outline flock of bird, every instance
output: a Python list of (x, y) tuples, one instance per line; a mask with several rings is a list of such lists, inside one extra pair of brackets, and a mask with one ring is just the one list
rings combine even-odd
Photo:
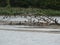
[[(7, 22), (7, 24), (9, 20), (12, 19), (13, 20), (14, 18), (18, 19), (16, 18), (20, 18), (18, 22), (18, 20), (12, 21), (10, 21), (9, 24), (18, 24), (22, 25), (20, 24), (25, 25), (23, 24), (28, 25), (40, 25), (38, 26), (43, 25), (47, 25), (51, 24), (55, 23), (53, 24), (57, 23), (57, 20), (51, 17), (45, 16), (32, 16), (30, 15), (26, 16), (22, 15), (24, 16), (0, 16), (1, 17), (3, 18), (0, 18), (0, 22), (4, 20), (6, 21), (4, 22)], [(6, 19), (8, 19), (8, 21), (5, 20)], [(23, 21), (22, 22), (22, 20), (23, 20)]]

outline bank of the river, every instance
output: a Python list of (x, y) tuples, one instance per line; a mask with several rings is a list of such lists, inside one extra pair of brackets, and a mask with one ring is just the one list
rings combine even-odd
[(42, 15), (55, 16), (60, 16), (60, 10), (58, 10), (46, 9), (34, 8), (0, 8), (0, 15)]

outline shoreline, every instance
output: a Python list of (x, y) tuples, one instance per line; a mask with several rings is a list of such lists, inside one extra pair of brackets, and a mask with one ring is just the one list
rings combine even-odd
[[(56, 30), (52, 31), (46, 31), (46, 29), (43, 30), (45, 31), (41, 30), (17, 30), (13, 29), (15, 30), (11, 29), (13, 30), (9, 29), (3, 29), (5, 30), (1, 29), (0, 30), (1, 31), (7, 31), (12, 32), (10, 31), (15, 32), (32, 32), (36, 33), (34, 32), (41, 33), (47, 33), (56, 34), (60, 34), (60, 31), (54, 31)], [(59, 30), (60, 30), (60, 29), (59, 28)]]
[(40, 31), (38, 30), (43, 31), (60, 31), (60, 28), (43, 28), (31, 26), (26, 26), (20, 25), (22, 26), (18, 25), (0, 25), (0, 30), (35, 30)]

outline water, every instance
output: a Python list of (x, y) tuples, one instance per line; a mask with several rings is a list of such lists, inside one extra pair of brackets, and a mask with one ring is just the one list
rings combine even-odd
[(60, 34), (48, 33), (36, 32), (26, 32), (14, 31), (4, 31), (0, 30), (0, 45), (60, 45)]
[(53, 31), (57, 32), (56, 31), (60, 32), (60, 29), (55, 29), (57, 28), (53, 29), (55, 28), (47, 28), (43, 27), (42, 29), (42, 27), (34, 26), (30, 26), (18, 25), (0, 25), (0, 30), (4, 30), (13, 31), (26, 31), (30, 32), (28, 31), (33, 32), (42, 32), (46, 31), (44, 32), (49, 31), (47, 32), (51, 31), (55, 32)]
[[(59, 31), (60, 29), (46, 29), (46, 28), (29, 28), (29, 26), (23, 26), (21, 25), (21, 26), (18, 25), (0, 25), (0, 45), (60, 45), (60, 31)], [(50, 31), (58, 31), (57, 33), (56, 32), (50, 32)], [(32, 30), (36, 30), (36, 31), (32, 31)], [(28, 27), (27, 29), (26, 27)], [(23, 31), (21, 31), (22, 29)], [(18, 28), (18, 27), (20, 27)], [(25, 27), (25, 28), (24, 28)], [(25, 31), (26, 30), (26, 31)], [(47, 32), (48, 31), (48, 32)]]

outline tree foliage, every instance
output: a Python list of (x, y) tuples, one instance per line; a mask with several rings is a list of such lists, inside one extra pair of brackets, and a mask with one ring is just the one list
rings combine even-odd
[(5, 7), (7, 4), (7, 0), (0, 0), (0, 7)]
[(3, 7), (7, 5), (10, 5), (12, 7), (29, 7), (42, 8), (47, 8), (56, 9), (60, 9), (60, 0), (0, 0), (0, 6), (4, 6)]

